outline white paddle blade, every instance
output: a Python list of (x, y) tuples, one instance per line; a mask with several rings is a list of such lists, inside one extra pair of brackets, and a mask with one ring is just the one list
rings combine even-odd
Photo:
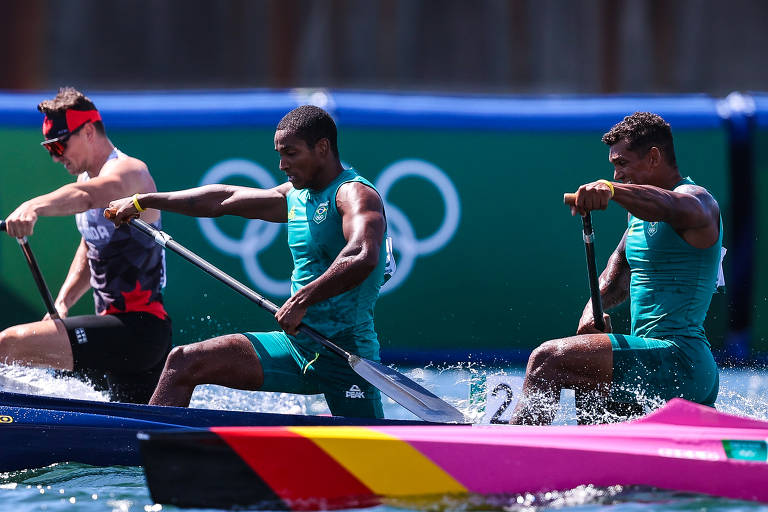
[(348, 361), (355, 372), (396, 402), (423, 420), (442, 423), (466, 423), (465, 417), (460, 411), (421, 386), (399, 373), (382, 364), (367, 360), (351, 354)]

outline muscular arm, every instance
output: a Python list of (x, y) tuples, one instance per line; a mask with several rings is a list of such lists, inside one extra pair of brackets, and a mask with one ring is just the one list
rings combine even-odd
[(57, 297), (55, 301), (55, 305), (60, 317), (66, 317), (70, 308), (77, 302), (90, 287), (90, 272), (87, 259), (87, 247), (85, 242), (82, 238), (76, 252), (65, 280), (61, 287)]
[(694, 247), (707, 248), (717, 241), (719, 234), (719, 206), (712, 196), (702, 187), (694, 185), (681, 185), (673, 191), (647, 185), (615, 184), (615, 195), (613, 200), (622, 206), (637, 218), (650, 222), (661, 221), (669, 224)]
[(63, 216), (70, 215), (94, 208), (106, 206), (110, 200), (123, 196), (130, 190), (120, 177), (131, 172), (122, 173), (114, 173), (104, 176), (100, 176), (84, 182), (78, 182), (65, 185), (54, 191), (27, 201), (26, 204), (33, 206), (38, 216)]
[[(629, 297), (630, 270), (625, 253), (627, 232), (625, 232), (620, 242), (610, 258), (599, 279), (599, 283), (602, 302), (604, 309), (609, 310), (623, 303)], [(588, 301), (583, 311), (576, 334), (583, 334), (593, 332), (598, 332), (594, 326), (594, 319), (591, 302)]]
[(615, 193), (612, 199), (610, 188), (604, 183), (598, 181), (581, 185), (573, 198), (572, 213), (582, 213), (592, 210), (603, 210), (607, 207), (611, 199), (637, 218), (651, 222), (664, 222), (672, 226), (682, 238), (691, 245), (698, 248), (706, 248), (715, 244), (719, 236), (719, 206), (713, 197), (702, 187), (686, 184), (671, 190), (649, 185), (613, 183)]
[[(261, 189), (219, 184), (206, 185), (201, 187), (173, 192), (139, 194), (137, 198), (141, 207), (168, 211), (196, 217), (218, 217), (224, 215), (235, 215), (247, 218), (261, 219), (273, 222), (287, 222), (287, 209), (286, 196), (293, 186), (289, 182), (271, 189)], [(112, 220), (117, 224), (126, 222), (137, 215), (137, 211), (130, 196), (110, 203), (109, 209), (115, 216)]]
[[(99, 175), (89, 180), (68, 184), (47, 194), (33, 198), (21, 204), (6, 220), (8, 234), (15, 237), (32, 236), (37, 217), (46, 216), (61, 216), (70, 215), (94, 208), (106, 207), (110, 201), (122, 197), (138, 192), (147, 192), (155, 190), (155, 185), (145, 165), (139, 160), (129, 157), (106, 162)], [(148, 221), (154, 221), (157, 217), (157, 212), (150, 213)]]
[(294, 334), (308, 307), (321, 301), (340, 294), (361, 284), (376, 267), (379, 261), (381, 245), (386, 227), (381, 200), (376, 191), (365, 185), (355, 182), (349, 182), (340, 187), (336, 200), (337, 208), (342, 218), (342, 230), (347, 243), (327, 270), (315, 280), (302, 288), (284, 303), (275, 316), (283, 329), (290, 334)]

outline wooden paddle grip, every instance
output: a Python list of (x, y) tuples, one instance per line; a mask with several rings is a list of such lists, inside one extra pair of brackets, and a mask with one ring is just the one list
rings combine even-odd
[(571, 206), (575, 204), (576, 198), (576, 194), (574, 193), (565, 193), (563, 197), (565, 205), (566, 204), (571, 205)]

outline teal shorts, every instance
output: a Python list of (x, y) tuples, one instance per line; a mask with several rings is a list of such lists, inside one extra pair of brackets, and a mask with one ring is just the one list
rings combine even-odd
[[(338, 416), (369, 418), (383, 418), (383, 414), (380, 391), (355, 373), (345, 359), (321, 347), (310, 349), (282, 331), (273, 332), (249, 332), (243, 333), (251, 342), (258, 355), (263, 369), (264, 381), (261, 391), (283, 392), (308, 395), (315, 394), (323, 394), (332, 414)], [(358, 354), (369, 359), (378, 360), (378, 343), (373, 343), (376, 349), (370, 354)]]
[(718, 370), (709, 346), (706, 342), (695, 338), (677, 337), (670, 339), (657, 339), (626, 335), (610, 334), (613, 352), (613, 373), (611, 397), (612, 401), (630, 403), (658, 399), (667, 400), (677, 397), (713, 407), (718, 394), (719, 384)]

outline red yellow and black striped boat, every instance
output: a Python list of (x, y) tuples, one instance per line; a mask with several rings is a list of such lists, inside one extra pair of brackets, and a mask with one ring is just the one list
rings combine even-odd
[(297, 427), (218, 427), (196, 432), (139, 434), (143, 460), (150, 493), (156, 502), (188, 507), (244, 507), (277, 510), (309, 510), (369, 506), (388, 498), (402, 499), (430, 496), (502, 495), (570, 489), (586, 483), (598, 486), (638, 485), (768, 502), (768, 422), (720, 413), (713, 409), (677, 399), (640, 420), (618, 424), (586, 426), (517, 427), (495, 425)]

